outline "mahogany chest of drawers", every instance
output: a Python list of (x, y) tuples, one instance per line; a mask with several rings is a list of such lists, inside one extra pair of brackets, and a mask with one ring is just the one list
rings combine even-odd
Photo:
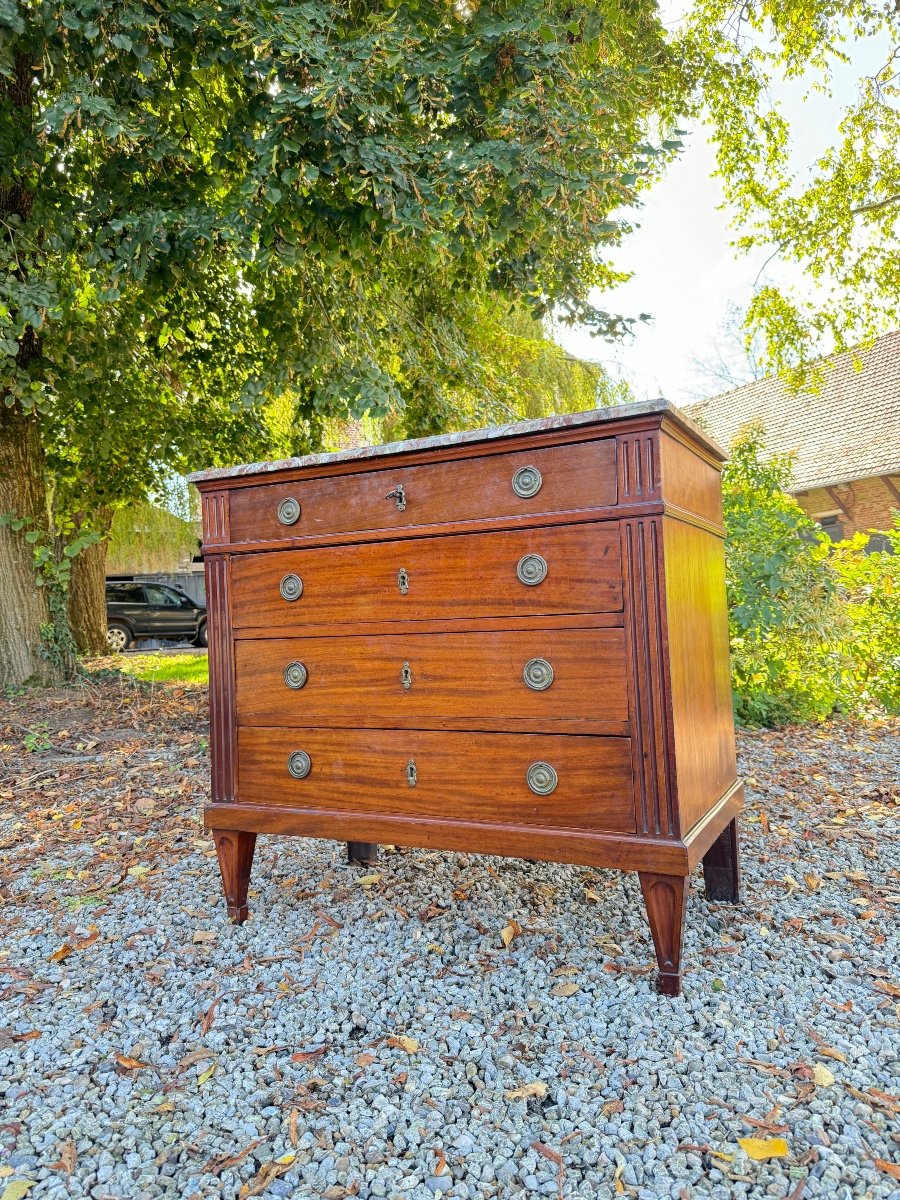
[(739, 886), (736, 818), (743, 795), (736, 773), (728, 655), (719, 450), (700, 430), (663, 400), (385, 446), (198, 473), (191, 477), (201, 491), (209, 629), (212, 799), (204, 818), (215, 839), (229, 914), (244, 921), (255, 840), (259, 832), (343, 839), (356, 859), (369, 858), (378, 842), (586, 864), (639, 872), (659, 966), (658, 987), (671, 995), (680, 991), (682, 930), (690, 872), (702, 860), (708, 897), (735, 902)]

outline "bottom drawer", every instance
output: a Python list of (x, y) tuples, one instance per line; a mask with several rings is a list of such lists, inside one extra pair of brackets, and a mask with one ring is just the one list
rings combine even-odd
[(549, 827), (634, 834), (635, 824), (630, 739), (617, 737), (305, 728), (245, 728), (238, 730), (238, 794), (240, 803), (363, 814), (388, 814), (469, 822)]

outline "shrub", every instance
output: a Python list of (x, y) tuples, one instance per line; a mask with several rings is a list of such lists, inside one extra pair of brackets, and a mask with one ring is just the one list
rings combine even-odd
[(829, 556), (830, 543), (787, 492), (793, 467), (790, 455), (764, 456), (764, 430), (759, 423), (746, 426), (735, 440), (723, 474), (726, 539), (727, 578), (735, 717), (741, 723), (751, 725), (778, 725), (824, 719), (840, 699), (850, 625), (841, 602), (839, 577)]
[(846, 662), (841, 697), (844, 707), (852, 710), (864, 706), (877, 705), (892, 713), (900, 713), (900, 514), (893, 530), (887, 533), (892, 552), (864, 553), (868, 535), (860, 534), (835, 546), (830, 563), (839, 581), (841, 599), (850, 625), (850, 633), (845, 649)]

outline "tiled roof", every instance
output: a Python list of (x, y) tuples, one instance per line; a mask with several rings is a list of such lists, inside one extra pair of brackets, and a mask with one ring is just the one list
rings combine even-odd
[(755, 417), (764, 423), (768, 449), (773, 452), (796, 452), (793, 490), (804, 491), (871, 476), (900, 474), (900, 330), (881, 337), (869, 348), (839, 354), (823, 361), (824, 375), (818, 395), (804, 390), (793, 395), (778, 377), (764, 379), (686, 407), (684, 411), (727, 448), (740, 428)]

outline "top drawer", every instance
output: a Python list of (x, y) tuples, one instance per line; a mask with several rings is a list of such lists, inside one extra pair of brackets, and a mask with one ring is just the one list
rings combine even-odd
[(230, 491), (230, 529), (232, 543), (296, 539), (372, 530), (394, 531), (405, 527), (569, 511), (615, 504), (617, 493), (614, 438), (415, 466), (387, 466), (374, 470), (240, 488)]

